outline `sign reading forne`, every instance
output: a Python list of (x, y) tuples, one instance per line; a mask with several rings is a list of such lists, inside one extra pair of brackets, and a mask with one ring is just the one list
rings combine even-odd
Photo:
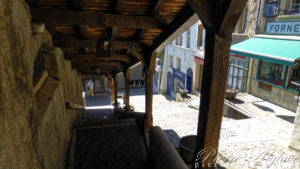
[(281, 34), (296, 35), (300, 35), (300, 21), (298, 22), (268, 22), (267, 25), (266, 29), (266, 33), (275, 34)]

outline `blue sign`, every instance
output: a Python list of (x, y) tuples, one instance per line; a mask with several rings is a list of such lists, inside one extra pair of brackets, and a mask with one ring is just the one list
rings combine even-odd
[(266, 33), (273, 34), (278, 34), (295, 35), (300, 35), (300, 21), (296, 22), (268, 22), (267, 25), (266, 29)]
[(173, 68), (173, 79), (177, 78), (179, 80), (184, 84), (182, 84), (184, 88), (185, 85), (185, 77), (186, 77), (185, 73), (184, 73), (177, 69)]

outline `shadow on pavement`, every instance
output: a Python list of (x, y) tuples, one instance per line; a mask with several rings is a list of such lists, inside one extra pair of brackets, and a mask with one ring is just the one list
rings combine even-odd
[(272, 112), (274, 112), (274, 110), (268, 107), (261, 105), (253, 103), (253, 105), (265, 111)]
[(282, 119), (287, 121), (293, 124), (295, 120), (295, 117), (293, 116), (288, 116), (280, 115), (276, 115), (277, 117), (282, 118)]

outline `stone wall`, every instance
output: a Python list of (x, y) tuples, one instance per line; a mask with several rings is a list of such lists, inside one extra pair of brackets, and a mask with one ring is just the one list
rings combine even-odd
[[(31, 22), (30, 12), (27, 3), (23, 0), (0, 0), (0, 95), (0, 169), (40, 169), (60, 169), (65, 168), (66, 153), (71, 135), (71, 125), (76, 121), (81, 119), (81, 112), (77, 110), (70, 110), (65, 107), (65, 102), (68, 101), (83, 104), (82, 93), (81, 76), (76, 71), (71, 69), (71, 65), (69, 61), (65, 61), (63, 54), (60, 49), (51, 47), (52, 41), (48, 32), (43, 30), (43, 25), (40, 26), (41, 32), (37, 33), (32, 30), (33, 26)], [(34, 60), (40, 50), (46, 60), (46, 68), (50, 74), (43, 85), (35, 96), (33, 92), (33, 76)]]
[(271, 91), (268, 91), (260, 88), (259, 85), (259, 81), (257, 80), (256, 79), (258, 64), (258, 60), (256, 59), (254, 59), (252, 71), (250, 81), (250, 89), (249, 93), (253, 95), (261, 98), (268, 101), (278, 105), (286, 108), (292, 111), (296, 112), (297, 107), (297, 103), (294, 97), (298, 95), (285, 89), (280, 88), (275, 86), (272, 86)]

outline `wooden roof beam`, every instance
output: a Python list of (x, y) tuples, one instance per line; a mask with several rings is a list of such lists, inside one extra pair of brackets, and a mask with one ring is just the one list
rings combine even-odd
[[(69, 3), (72, 7), (72, 9), (79, 10), (81, 10), (82, 9), (81, 4), (81, 0), (68, 0)], [(86, 39), (86, 31), (84, 25), (78, 25), (77, 27), (78, 29), (80, 38), (85, 39)], [(84, 52), (85, 53), (89, 53), (89, 49), (87, 48), (83, 48)]]
[(126, 53), (131, 55), (135, 57), (140, 61), (143, 63), (145, 63), (145, 62), (144, 58), (141, 52), (139, 51), (134, 47), (130, 47), (126, 52)]
[[(95, 40), (86, 40), (67, 38), (62, 38), (60, 41), (53, 45), (58, 47), (75, 48), (96, 48), (97, 44), (97, 41)], [(142, 47), (142, 46), (139, 42), (131, 41), (112, 41), (113, 49), (114, 50), (118, 50), (127, 49), (131, 47), (135, 47), (137, 49), (141, 49)]]
[[(123, 11), (122, 10), (124, 0), (116, 0), (115, 8), (113, 12), (119, 14)], [(117, 31), (117, 28), (116, 27), (112, 27), (112, 28), (108, 30), (110, 35), (110, 39), (112, 40), (115, 39), (115, 35)]]
[(64, 58), (68, 59), (73, 61), (71, 62), (76, 62), (93, 61), (113, 61), (126, 62), (126, 63), (130, 62), (131, 58), (131, 57), (127, 55), (125, 55), (117, 54), (119, 55), (113, 54), (112, 57), (97, 57), (96, 55), (86, 54), (68, 54), (64, 56), (66, 57)]
[[(186, 5), (182, 10), (175, 18), (163, 31), (153, 42), (151, 48), (150, 46), (150, 51), (149, 51), (146, 53), (151, 53), (155, 51), (158, 52), (165, 46), (168, 44), (180, 34), (176, 34), (177, 32), (182, 33), (185, 29), (186, 31), (186, 27), (190, 27), (193, 24), (198, 20), (198, 18), (192, 8), (188, 5)], [(189, 22), (190, 23), (185, 25), (185, 24), (188, 20)]]
[(117, 72), (122, 72), (123, 67), (119, 67), (105, 66), (106, 67), (102, 66), (92, 66), (92, 67), (89, 65), (85, 65), (76, 63), (72, 63), (72, 67), (73, 67), (79, 71), (82, 72), (93, 72), (97, 73), (102, 72), (108, 72), (110, 71), (115, 72), (119, 73)]
[(75, 66), (80, 66), (94, 68), (98, 68), (96, 67), (101, 68), (101, 67), (104, 68), (116, 68), (121, 69), (119, 68), (123, 67), (123, 63), (121, 62), (96, 62), (92, 61), (90, 62), (74, 63), (71, 64)]
[(35, 8), (31, 8), (31, 13), (33, 21), (49, 23), (63, 24), (80, 25), (90, 25), (97, 26), (116, 27), (124, 28), (145, 29), (159, 29), (163, 28), (164, 24), (158, 19), (153, 17), (141, 16), (128, 15), (110, 14), (106, 14), (98, 12), (75, 11), (56, 9), (49, 9)]
[(156, 16), (159, 11), (159, 10), (162, 6), (164, 4), (165, 0), (156, 0), (153, 4), (152, 11), (151, 9), (150, 15), (152, 16)]

